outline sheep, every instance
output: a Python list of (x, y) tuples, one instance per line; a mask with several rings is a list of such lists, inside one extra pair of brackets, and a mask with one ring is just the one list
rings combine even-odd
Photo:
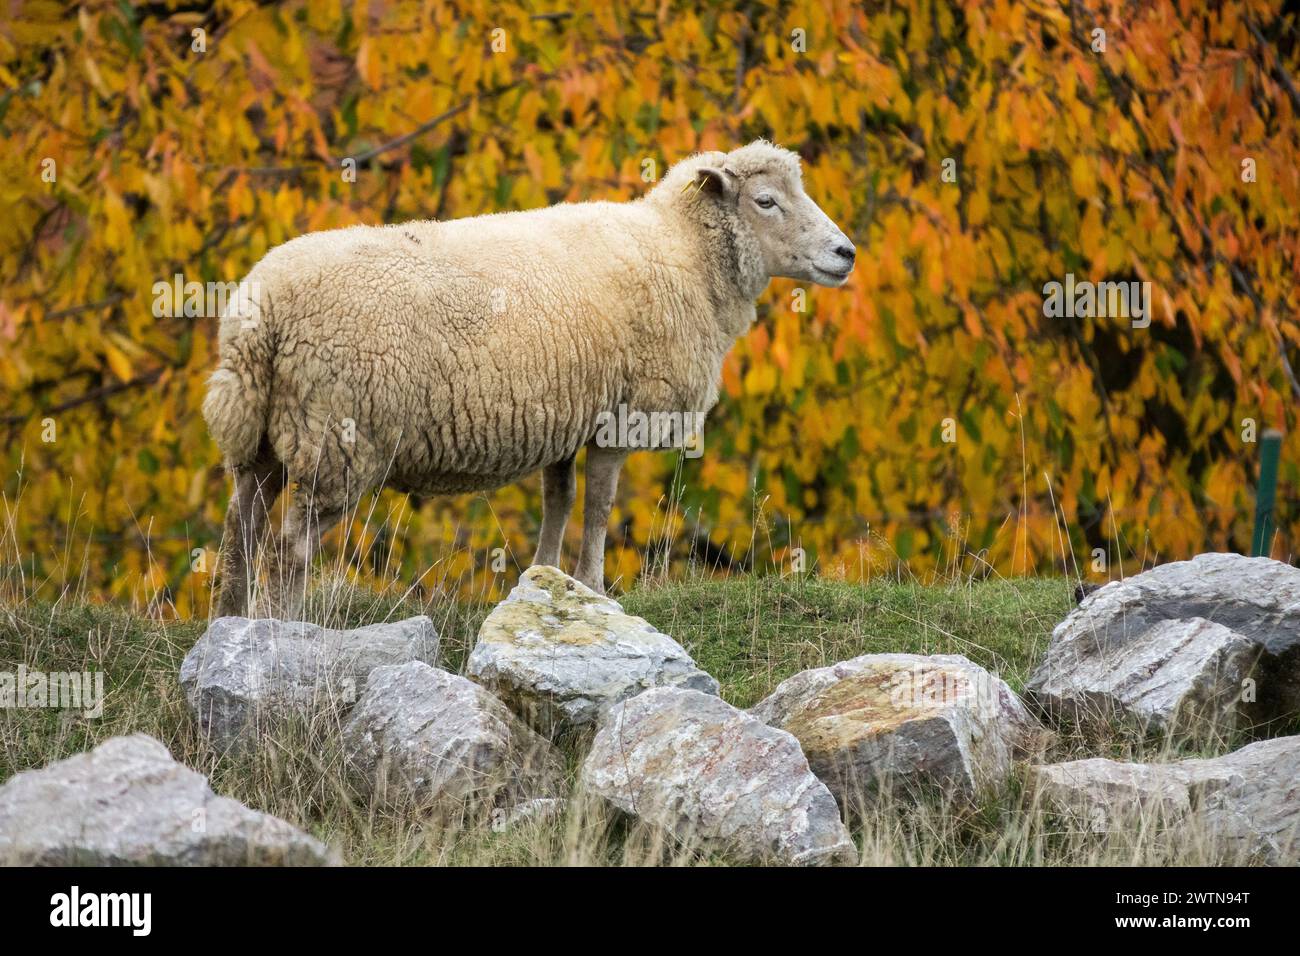
[(366, 493), (384, 486), (420, 496), (490, 490), (542, 471), (543, 512), (534, 563), (559, 566), (564, 529), (576, 498), (575, 457), (587, 448), (583, 530), (575, 577), (602, 594), (606, 527), (623, 462), (631, 449), (596, 440), (599, 422), (616, 411), (705, 414), (716, 403), (723, 357), (756, 318), (755, 300), (774, 276), (838, 287), (848, 281), (856, 247), (804, 191), (798, 156), (761, 139), (732, 152), (703, 152), (676, 163), (644, 197), (625, 203), (595, 201), (454, 220), (353, 227), (310, 233), (273, 248), (249, 271), (245, 295), (219, 319), (219, 366), (210, 377), (202, 411), (234, 482), (225, 522), (218, 615), (246, 614), (250, 569), (273, 501), (290, 487), (269, 601), (282, 617), (300, 613), (302, 581), (323, 535)]

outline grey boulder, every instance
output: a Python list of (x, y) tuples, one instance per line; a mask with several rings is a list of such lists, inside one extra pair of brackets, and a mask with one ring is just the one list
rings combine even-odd
[(698, 668), (683, 647), (641, 618), (625, 613), (620, 605), (550, 566), (535, 566), (526, 570), (508, 597), (494, 608), (482, 625), (466, 669), (469, 676), (492, 691), (541, 732), (553, 737), (571, 733), (585, 736), (593, 731), (604, 710), (649, 688), (663, 686), (690, 688), (714, 695), (719, 691), (716, 680)]
[(1042, 711), (1094, 727), (1118, 716), (1153, 730), (1187, 733), (1230, 731), (1240, 723), (1267, 720), (1300, 709), (1300, 569), (1266, 558), (1214, 553), (1164, 565), (1095, 590), (1055, 629), (1044, 657), (1027, 683), (1026, 692)]
[(137, 865), (185, 866), (324, 865), (338, 862), (324, 844), (281, 819), (249, 809), (237, 801), (215, 795), (204, 776), (175, 761), (163, 744), (144, 734), (112, 738), (91, 751), (59, 761), (44, 768), (17, 774), (0, 789), (0, 865), (100, 866)]
[(795, 737), (764, 724), (713, 695), (679, 688), (655, 688), (614, 706), (596, 734), (581, 772), (581, 792), (597, 798), (696, 849), (721, 854), (737, 862), (797, 865), (851, 864), (858, 856), (830, 792), (812, 773)]
[(418, 662), (406, 663), (372, 670), (366, 692), (353, 710), (343, 733), (344, 750), (354, 781), (382, 802), (417, 808), (452, 805), (485, 807), (502, 806), (557, 795), (562, 785), (563, 761), (550, 742), (531, 730), (503, 704), (474, 682)]
[(1136, 764), (1097, 758), (1035, 767), (1030, 778), (1035, 791), (1048, 807), (1096, 831), (1130, 828), (1144, 820), (1153, 825), (1173, 828), (1178, 838), (1211, 841), (1239, 862), (1251, 859), (1274, 864), (1300, 864), (1300, 735), (1256, 742), (1219, 758), (1191, 759), (1165, 764)]
[(859, 808), (878, 795), (911, 796), (922, 790), (938, 791), (948, 797), (973, 798), (979, 790), (999, 788), (1010, 774), (1013, 760), (1028, 754), (1044, 742), (1045, 732), (1004, 681), (960, 655), (919, 655), (899, 653), (869, 655), (793, 675), (749, 712), (759, 720), (792, 733), (798, 740), (814, 773), (825, 782), (844, 809)]
[(1250, 638), (1214, 622), (1197, 617), (1160, 621), (1132, 640), (1114, 642), (1109, 648), (1093, 647), (1087, 638), (1071, 642), (1079, 657), (1070, 664), (1064, 663), (1067, 653), (1058, 648), (1052, 668), (1040, 667), (1029, 687), (1035, 699), (1049, 712), (1064, 713), (1082, 725), (1100, 726), (1119, 718), (1153, 731), (1229, 733), (1241, 718), (1244, 682), (1251, 675), (1260, 656), (1261, 646)]
[(179, 679), (189, 705), (209, 743), (220, 752), (251, 744), (269, 722), (292, 716), (308, 718), (346, 711), (364, 691), (369, 673), (376, 667), (416, 660), (436, 662), (439, 638), (431, 621), (424, 616), (348, 630), (333, 630), (302, 622), (226, 617), (215, 620), (183, 660)]

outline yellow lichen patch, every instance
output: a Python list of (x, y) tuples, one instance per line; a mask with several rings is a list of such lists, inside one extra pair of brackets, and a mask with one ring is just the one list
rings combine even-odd
[(783, 728), (793, 734), (808, 753), (826, 753), (845, 749), (861, 741), (895, 729), (906, 721), (930, 716), (936, 710), (954, 703), (969, 684), (964, 674), (942, 668), (900, 671), (896, 667), (866, 671), (848, 676), (825, 688), (790, 714)]
[(609, 629), (593, 621), (589, 617), (546, 606), (522, 602), (510, 602), (498, 606), (484, 623), (479, 640), (500, 644), (514, 644), (531, 633), (542, 640), (572, 645), (590, 645), (608, 642), (612, 638)]
[(569, 614), (557, 613), (550, 607), (526, 604), (522, 601), (498, 606), (484, 623), (478, 639), (493, 644), (514, 644), (527, 635), (536, 635), (539, 639), (562, 644), (602, 644), (611, 639), (610, 630), (587, 618)]
[[(480, 641), (498, 644), (514, 644), (528, 639), (571, 645), (587, 645), (629, 641), (636, 643), (640, 634), (659, 635), (641, 618), (622, 613), (619, 605), (611, 599), (595, 594), (554, 568), (542, 566), (528, 569), (519, 583), (525, 596), (499, 604), (484, 622), (479, 635)], [(535, 591), (545, 591), (547, 599), (541, 598)]]
[(546, 566), (537, 566), (526, 570), (524, 580), (531, 585), (547, 592), (556, 606), (575, 610), (589, 604), (594, 600), (600, 600), (581, 590), (575, 581), (557, 569)]

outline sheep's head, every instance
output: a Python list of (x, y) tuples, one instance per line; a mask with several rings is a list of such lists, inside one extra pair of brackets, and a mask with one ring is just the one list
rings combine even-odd
[(742, 227), (751, 233), (760, 251), (767, 277), (785, 277), (833, 287), (843, 285), (852, 271), (856, 253), (853, 243), (804, 191), (798, 155), (760, 139), (726, 154), (709, 154), (695, 170), (694, 187), (733, 212)]

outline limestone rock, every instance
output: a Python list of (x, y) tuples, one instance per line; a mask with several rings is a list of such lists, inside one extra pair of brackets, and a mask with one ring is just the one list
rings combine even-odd
[(654, 827), (662, 828), (690, 847), (722, 853), (741, 863), (773, 862), (796, 865), (847, 864), (858, 858), (832, 795), (811, 772), (797, 741), (789, 734), (766, 725), (715, 696), (688, 689), (655, 688), (614, 706), (602, 723), (582, 769), (581, 788)]
[(538, 730), (552, 737), (571, 732), (590, 734), (604, 710), (651, 687), (665, 686), (688, 688), (711, 694), (719, 692), (717, 682), (699, 668), (679, 644), (641, 618), (626, 614), (617, 602), (600, 595), (551, 566), (535, 566), (526, 570), (509, 596), (492, 611), (483, 624), (467, 666), (468, 675), (495, 693)]
[(431, 621), (423, 615), (404, 620), (348, 630), (329, 630), (310, 623), (234, 617), (217, 618), (184, 658), (179, 678), (188, 702), (210, 744), (220, 752), (253, 742), (264, 722), (292, 715), (307, 717), (346, 710), (363, 694), (369, 672), (379, 666), (417, 660), (433, 663), (437, 660), (438, 636)]
[[(1300, 569), (1266, 558), (1249, 558), (1233, 554), (1202, 554), (1191, 560), (1167, 564), (1101, 588), (1088, 596), (1054, 631), (1045, 657), (1027, 684), (1027, 692), (1043, 711), (1066, 716), (1085, 725), (1117, 716), (1133, 720), (1153, 730), (1180, 731), (1229, 731), (1239, 719), (1264, 720), (1300, 709)], [(1258, 700), (1252, 703), (1243, 683), (1250, 676), (1257, 682)]]
[(1045, 734), (1006, 683), (960, 655), (919, 655), (898, 653), (869, 655), (793, 675), (750, 711), (759, 720), (792, 733), (798, 739), (815, 774), (826, 783), (846, 811), (871, 794), (911, 795), (926, 788), (969, 799), (982, 788), (1000, 786), (1010, 773), (1013, 760), (1036, 748)]
[(1231, 853), (1271, 863), (1300, 864), (1300, 735), (1256, 742), (1219, 758), (1191, 759), (1165, 764), (1133, 764), (1098, 758), (1035, 767), (1031, 782), (1046, 804), (1098, 831), (1131, 825), (1142, 816), (1160, 825), (1190, 827), (1195, 838), (1214, 840)]
[(91, 751), (13, 777), (0, 788), (0, 865), (108, 866), (129, 865), (193, 866), (285, 865), (326, 865), (337, 861), (322, 843), (281, 819), (249, 809), (237, 801), (215, 795), (204, 776), (175, 761), (162, 743), (143, 734), (112, 738)]
[[(1082, 653), (1072, 665), (1062, 666), (1060, 654), (1055, 668), (1038, 670), (1031, 685), (1035, 699), (1048, 711), (1067, 714), (1083, 725), (1103, 725), (1119, 718), (1153, 731), (1204, 732), (1230, 732), (1237, 723), (1244, 681), (1253, 671), (1261, 651), (1258, 643), (1223, 626), (1199, 617), (1158, 622), (1136, 639), (1116, 643), (1108, 650), (1097, 648), (1095, 654)], [(1076, 642), (1075, 647), (1082, 652), (1088, 645)]]
[(504, 805), (559, 793), (564, 763), (550, 742), (534, 732), (487, 691), (470, 680), (417, 662), (377, 668), (370, 674), (367, 689), (350, 716), (343, 735), (345, 752), (355, 779), (383, 801), (407, 806), (428, 807), (453, 804)]

